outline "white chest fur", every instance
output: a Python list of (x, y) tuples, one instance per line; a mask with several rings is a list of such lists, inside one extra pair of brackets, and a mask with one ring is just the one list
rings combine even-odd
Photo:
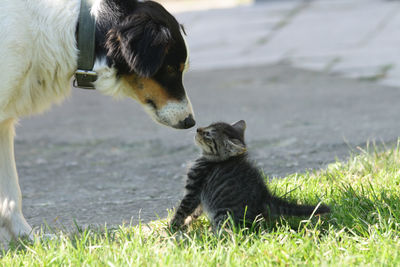
[(75, 0), (3, 0), (0, 3), (0, 46), (0, 101), (0, 120), (10, 117), (18, 117), (43, 111), (53, 103), (58, 102), (65, 98), (70, 93), (70, 80), (76, 68), (77, 56), (75, 33), (80, 1)]

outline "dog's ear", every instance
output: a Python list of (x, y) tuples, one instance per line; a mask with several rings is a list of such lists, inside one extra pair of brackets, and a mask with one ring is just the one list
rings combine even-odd
[(145, 14), (136, 14), (128, 17), (122, 22), (120, 26), (109, 31), (107, 38), (106, 46), (108, 50), (108, 56), (118, 59), (122, 57), (132, 71), (136, 72), (139, 76), (148, 77), (153, 76), (160, 68), (169, 49), (173, 41), (170, 30), (166, 26), (161, 24)]

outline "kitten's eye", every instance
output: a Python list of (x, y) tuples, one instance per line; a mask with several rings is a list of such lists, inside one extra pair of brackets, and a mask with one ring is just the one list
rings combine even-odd
[(204, 132), (204, 135), (203, 136), (208, 139), (211, 139), (211, 133), (209, 132)]

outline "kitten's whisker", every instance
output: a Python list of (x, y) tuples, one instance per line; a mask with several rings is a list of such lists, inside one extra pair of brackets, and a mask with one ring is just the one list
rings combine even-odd
[(188, 131), (186, 131), (186, 134), (189, 135), (194, 135), (196, 133), (195, 129), (191, 129)]

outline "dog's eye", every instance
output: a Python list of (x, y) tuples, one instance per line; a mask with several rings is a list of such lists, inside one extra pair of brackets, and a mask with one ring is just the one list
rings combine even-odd
[(172, 65), (168, 65), (167, 68), (167, 72), (170, 74), (175, 74), (177, 71), (177, 69), (173, 66)]
[(146, 99), (146, 103), (151, 106), (155, 109), (157, 109), (157, 107), (154, 101), (150, 99)]

